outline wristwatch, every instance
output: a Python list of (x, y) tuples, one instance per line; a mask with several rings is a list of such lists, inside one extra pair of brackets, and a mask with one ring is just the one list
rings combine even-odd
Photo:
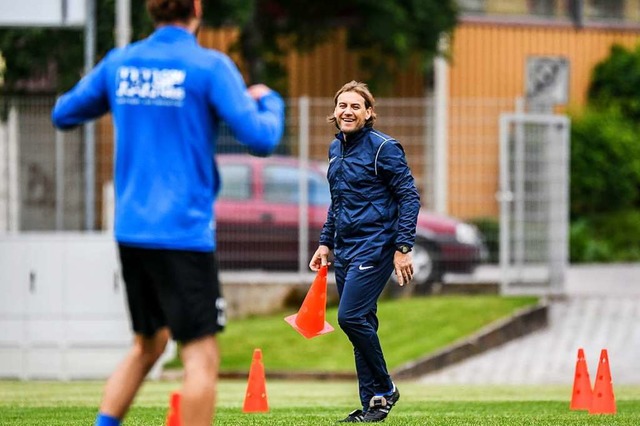
[(406, 254), (412, 251), (412, 248), (409, 246), (405, 244), (401, 244), (396, 246), (396, 250), (404, 254)]

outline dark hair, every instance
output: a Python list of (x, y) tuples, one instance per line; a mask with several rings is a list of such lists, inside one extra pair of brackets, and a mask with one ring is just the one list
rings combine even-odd
[[(345, 92), (355, 92), (364, 98), (365, 109), (371, 108), (371, 116), (366, 120), (365, 125), (367, 127), (372, 127), (376, 120), (377, 116), (374, 110), (375, 100), (368, 87), (365, 83), (352, 80), (341, 87), (336, 93), (334, 97), (334, 109), (337, 104), (338, 97)], [(333, 114), (326, 118), (337, 126), (337, 121)]]
[(146, 3), (147, 9), (154, 23), (186, 22), (192, 17), (194, 16), (194, 0), (147, 0)]

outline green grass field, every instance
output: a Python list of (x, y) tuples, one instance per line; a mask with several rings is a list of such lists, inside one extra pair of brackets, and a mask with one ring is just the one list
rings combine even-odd
[[(509, 316), (519, 309), (536, 304), (537, 297), (503, 297), (492, 295), (480, 295), (466, 296), (417, 297), (395, 300), (383, 300), (379, 302), (378, 313), (380, 320), (379, 334), (389, 368), (394, 369), (408, 362), (436, 351), (502, 318)], [(308, 340), (304, 338), (285, 322), (283, 317), (297, 312), (297, 308), (275, 314), (243, 319), (231, 319), (219, 339), (223, 356), (221, 371), (248, 372), (254, 348), (262, 349), (266, 370), (294, 371), (352, 372), (354, 367), (352, 346), (337, 324), (337, 309), (331, 306), (326, 313), (326, 319), (336, 330), (330, 333)], [(179, 362), (173, 362), (172, 367), (180, 367)]]
[[(465, 386), (422, 385), (414, 382), (397, 382), (402, 395), (400, 401), (385, 423), (389, 425), (489, 425), (493, 426), (532, 425), (640, 425), (640, 387), (614, 387), (618, 412), (614, 415), (590, 415), (585, 411), (569, 411), (573, 372), (567, 372), (567, 386)], [(267, 394), (270, 412), (262, 414), (244, 414), (242, 410), (246, 385), (245, 381), (222, 381), (219, 386), (216, 425), (331, 425), (357, 406), (355, 383), (347, 382), (289, 381), (269, 380), (267, 375)], [(28, 382), (0, 381), (0, 426), (88, 426), (92, 424), (100, 398), (103, 383), (97, 382)], [(178, 382), (150, 382), (146, 384), (123, 425), (164, 426), (170, 392), (178, 388)]]
[[(248, 373), (254, 348), (261, 348), (267, 376), (267, 389), (270, 412), (265, 414), (243, 414), (242, 410), (247, 380), (222, 380), (219, 386), (216, 425), (332, 425), (359, 405), (356, 381), (282, 381), (269, 378), (269, 371), (306, 371), (353, 372), (352, 348), (344, 335), (337, 327), (335, 307), (327, 311), (327, 320), (336, 328), (335, 332), (309, 340), (303, 338), (284, 322), (283, 317), (296, 311), (232, 321), (220, 338), (223, 357), (222, 370)], [(385, 423), (391, 425), (640, 425), (640, 386), (615, 388), (618, 410), (616, 415), (594, 415), (569, 410), (574, 371), (567, 371), (565, 386), (437, 386), (408, 381), (397, 381), (401, 394), (400, 402)], [(391, 370), (408, 361), (435, 351), (525, 307), (534, 304), (537, 299), (524, 297), (472, 296), (443, 296), (381, 301), (378, 312), (381, 319), (380, 335)], [(0, 381), (0, 426), (91, 426), (102, 394), (103, 382), (28, 382)], [(164, 426), (170, 393), (180, 386), (175, 380), (146, 383), (124, 425)]]

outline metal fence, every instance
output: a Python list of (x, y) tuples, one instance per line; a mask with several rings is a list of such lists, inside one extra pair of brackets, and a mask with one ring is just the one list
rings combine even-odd
[[(108, 116), (96, 121), (95, 146), (89, 146), (82, 129), (57, 133), (50, 123), (50, 112), (55, 99), (51, 97), (10, 97), (3, 99), (0, 120), (0, 233), (17, 233), (33, 231), (84, 231), (106, 230), (110, 226), (113, 130)], [(432, 98), (379, 98), (376, 107), (378, 118), (376, 128), (395, 137), (403, 146), (420, 191), (424, 210), (442, 213), (478, 226), (483, 233), (489, 254), (485, 261), (498, 263), (500, 205), (496, 196), (499, 191), (500, 167), (499, 114), (514, 111), (515, 99), (451, 99), (446, 106), (445, 121), (435, 122), (436, 111)], [(326, 121), (333, 109), (333, 100), (329, 98), (299, 98), (288, 100), (285, 136), (278, 150), (278, 154), (295, 157), (304, 164), (308, 161), (326, 161), (327, 149), (336, 129)], [(218, 153), (245, 152), (223, 126), (217, 145)], [(308, 234), (299, 225), (297, 239), (316, 241), (312, 227)], [(309, 205), (303, 205), (298, 208), (302, 222), (309, 213)], [(95, 161), (88, 163), (87, 150), (95, 151)], [(301, 268), (305, 251), (299, 250)], [(96, 218), (88, 225), (87, 216)], [(94, 181), (94, 187), (85, 184)], [(309, 245), (299, 244), (298, 249)]]

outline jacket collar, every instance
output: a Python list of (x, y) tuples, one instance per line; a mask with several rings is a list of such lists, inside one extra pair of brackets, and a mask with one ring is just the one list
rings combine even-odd
[(195, 34), (194, 35), (186, 29), (182, 27), (173, 25), (167, 25), (159, 27), (155, 30), (151, 37), (156, 40), (160, 41), (164, 41), (189, 40), (196, 42)]
[(373, 127), (366, 126), (356, 132), (351, 134), (346, 139), (343, 132), (336, 133), (336, 138), (340, 140), (341, 142), (346, 143), (350, 145), (353, 145), (358, 143), (366, 137), (371, 131)]

